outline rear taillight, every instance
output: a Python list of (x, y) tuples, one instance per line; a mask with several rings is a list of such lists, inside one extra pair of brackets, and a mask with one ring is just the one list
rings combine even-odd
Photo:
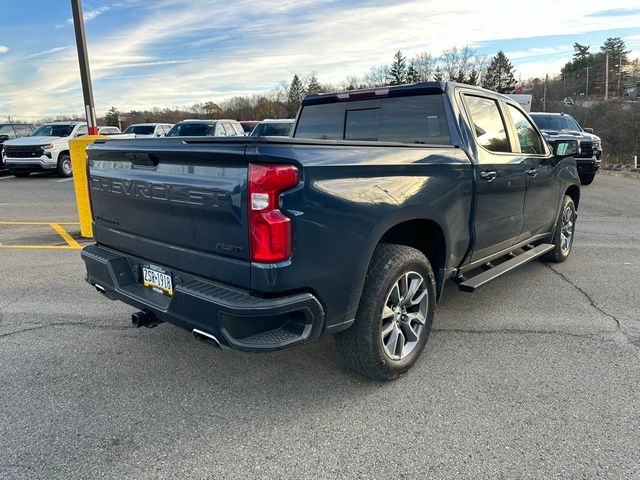
[(249, 230), (252, 261), (264, 263), (273, 263), (288, 259), (292, 252), (292, 240), (291, 219), (282, 213), (279, 209), (279, 194), (299, 184), (299, 172), (295, 166), (282, 164), (249, 164)]

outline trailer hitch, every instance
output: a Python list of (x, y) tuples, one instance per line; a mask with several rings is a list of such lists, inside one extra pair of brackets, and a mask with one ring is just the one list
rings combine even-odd
[(136, 328), (145, 327), (149, 328), (153, 328), (159, 325), (162, 321), (157, 318), (149, 312), (141, 311), (132, 314), (132, 323)]

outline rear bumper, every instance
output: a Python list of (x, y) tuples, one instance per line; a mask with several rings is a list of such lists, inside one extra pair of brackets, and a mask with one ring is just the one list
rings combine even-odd
[(276, 350), (311, 341), (320, 336), (324, 321), (324, 311), (318, 299), (309, 293), (299, 293), (276, 298), (265, 298), (254, 295), (247, 291), (233, 288), (172, 269), (174, 284), (174, 293), (172, 297), (163, 295), (143, 286), (140, 280), (140, 265), (149, 261), (96, 245), (91, 245), (82, 250), (82, 258), (86, 265), (88, 282), (101, 290), (110, 298), (122, 301), (148, 313), (154, 317), (190, 331), (197, 330), (213, 336), (221, 345), (248, 351), (267, 351)]

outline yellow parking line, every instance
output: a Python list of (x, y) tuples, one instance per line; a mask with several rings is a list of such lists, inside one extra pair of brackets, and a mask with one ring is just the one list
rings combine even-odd
[(77, 249), (83, 248), (78, 244), (76, 240), (71, 237), (58, 223), (50, 223), (49, 225), (65, 240), (70, 247)]
[[(0, 225), (51, 225), (51, 222), (43, 221), (0, 221)], [(58, 225), (79, 225), (79, 222), (54, 222)]]
[(47, 249), (70, 250), (77, 250), (82, 248), (80, 246), (76, 247), (70, 246), (60, 246), (38, 245), (0, 245), (0, 249)]

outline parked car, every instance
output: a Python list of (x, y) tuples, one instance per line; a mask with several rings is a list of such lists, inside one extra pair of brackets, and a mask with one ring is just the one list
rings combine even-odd
[(14, 123), (0, 123), (0, 171), (1, 171), (6, 169), (3, 158), (3, 146), (5, 141), (11, 140), (31, 135), (31, 134), (35, 128), (32, 124)]
[(4, 142), (4, 158), (7, 169), (17, 177), (29, 176), (32, 172), (49, 171), (56, 171), (59, 176), (68, 177), (72, 175), (72, 169), (69, 151), (69, 140), (88, 134), (87, 124), (82, 122), (54, 122), (45, 124), (37, 128), (30, 136)]
[(575, 156), (576, 164), (582, 185), (590, 185), (593, 181), (600, 167), (602, 152), (602, 145), (600, 137), (594, 135), (592, 129), (583, 129), (572, 116), (562, 113), (545, 113), (537, 112), (531, 114), (532, 119), (541, 130), (546, 140), (552, 142), (559, 136), (571, 135), (580, 142), (580, 152)]
[(577, 140), (557, 141), (553, 152), (533, 122), (515, 101), (483, 89), (459, 84), (435, 82), (305, 97), (297, 120), (294, 138), (256, 137), (209, 139), (166, 138), (161, 141), (96, 141), (88, 150), (95, 243), (82, 251), (89, 283), (102, 293), (141, 309), (133, 317), (134, 325), (153, 327), (164, 320), (190, 331), (198, 338), (215, 345), (250, 351), (279, 350), (336, 333), (337, 345), (347, 366), (368, 377), (388, 381), (409, 370), (425, 347), (437, 303), (449, 278), (469, 292), (535, 258), (562, 263), (571, 253), (581, 189), (573, 156), (578, 150)]
[(99, 126), (98, 129), (98, 134), (101, 135), (121, 135), (122, 133), (118, 127), (110, 126)]
[(244, 136), (244, 130), (238, 121), (225, 119), (215, 120), (194, 120), (188, 119), (176, 123), (167, 135), (168, 137), (183, 136)]
[(147, 137), (161, 137), (165, 135), (170, 131), (174, 124), (154, 123), (142, 123), (140, 124), (133, 124), (127, 127), (123, 133), (126, 134), (134, 134), (138, 137), (142, 138)]
[(245, 135), (250, 135), (250, 134), (255, 127), (259, 122), (257, 121), (240, 121), (240, 123), (244, 131)]
[(288, 137), (292, 136), (295, 125), (295, 120), (291, 119), (267, 119), (258, 123), (250, 135), (253, 136), (283, 136)]

